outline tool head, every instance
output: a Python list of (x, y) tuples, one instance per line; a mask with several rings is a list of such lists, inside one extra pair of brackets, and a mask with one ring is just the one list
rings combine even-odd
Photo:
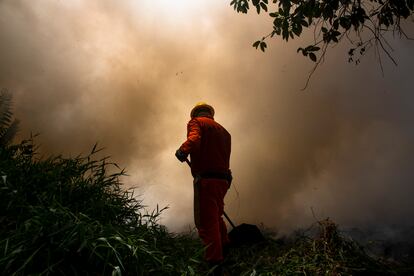
[(256, 225), (248, 224), (244, 223), (232, 229), (229, 233), (229, 238), (232, 245), (237, 247), (238, 246), (249, 244), (255, 244), (263, 242), (265, 242), (265, 238), (264, 237), (257, 226)]

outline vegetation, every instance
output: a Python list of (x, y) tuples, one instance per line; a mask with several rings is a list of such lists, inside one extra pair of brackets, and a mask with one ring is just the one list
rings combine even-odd
[(414, 0), (285, 0), (274, 0), (270, 5), (267, 0), (232, 0), (230, 4), (237, 12), (247, 13), (251, 5), (256, 9), (257, 13), (266, 12), (273, 20), (273, 26), (272, 31), (252, 44), (254, 48), (264, 51), (267, 47), (266, 40), (279, 35), (286, 41), (302, 35), (303, 30), (308, 29), (313, 30), (313, 41), (305, 47), (300, 47), (296, 50), (316, 63), (311, 75), (325, 55), (328, 46), (337, 44), (344, 40), (348, 41), (352, 45), (348, 52), (348, 61), (358, 64), (361, 56), (372, 47), (376, 50), (381, 67), (381, 53), (384, 53), (395, 65), (396, 62), (391, 54), (392, 49), (386, 38), (385, 34), (390, 32), (404, 38), (411, 39), (403, 29), (402, 22), (412, 16), (414, 11)]
[(11, 105), (12, 101), (11, 100), (12, 98), (10, 93), (3, 89), (4, 90), (0, 90), (0, 146), (5, 146), (10, 143), (17, 132), (18, 128), (18, 121), (12, 118)]
[[(203, 247), (193, 233), (178, 235), (168, 232), (157, 220), (162, 210), (147, 213), (141, 203), (130, 190), (124, 190), (120, 180), (125, 171), (119, 169), (114, 173), (109, 173), (109, 169), (116, 165), (108, 161), (108, 158), (94, 159), (98, 151), (95, 146), (89, 155), (72, 158), (57, 157), (39, 158), (32, 138), (17, 144), (1, 144), (0, 149), (0, 269), (3, 275), (205, 275), (209, 273), (208, 267), (202, 262)], [(390, 263), (368, 256), (359, 245), (339, 235), (335, 224), (327, 220), (319, 223), (319, 234), (314, 236), (304, 233), (283, 239), (274, 239), (269, 233), (265, 243), (233, 249), (224, 263), (224, 270), (230, 275), (397, 275), (405, 271), (406, 275), (414, 274), (414, 268)], [(7, 116), (0, 117), (0, 122), (11, 118), (7, 112)]]
[(414, 267), (410, 266), (411, 261), (403, 262), (393, 262), (369, 255), (364, 249), (350, 238), (340, 234), (336, 225), (331, 220), (327, 219), (318, 222), (310, 228), (304, 231), (298, 231), (291, 236), (279, 239), (272, 238), (268, 233), (267, 243), (250, 246), (246, 246), (233, 251), (226, 262), (226, 268), (234, 274), (231, 275), (376, 275), (412, 275), (414, 272)]
[(187, 236), (180, 236), (169, 233), (157, 221), (160, 211), (146, 213), (140, 201), (135, 198), (132, 191), (121, 189), (120, 177), (125, 174), (123, 170), (109, 175), (108, 168), (117, 164), (108, 162), (108, 158), (94, 159), (98, 151), (95, 146), (90, 154), (85, 157), (65, 158), (61, 156), (38, 159), (32, 138), (15, 145), (9, 145), (16, 131), (17, 121), (12, 119), (11, 104), (11, 94), (1, 92), (0, 97), (0, 190), (0, 270), (3, 275), (140, 275), (156, 274), (169, 275), (185, 274), (192, 275), (201, 258), (202, 248), (197, 241)]
[(143, 212), (143, 207), (130, 191), (121, 190), (119, 179), (123, 172), (107, 175), (107, 167), (111, 165), (106, 158), (93, 161), (94, 149), (90, 156), (73, 158), (55, 157), (37, 161), (32, 140), (27, 140), (18, 145), (2, 148), (0, 152), (0, 168), (2, 176), (0, 199), (0, 222), (2, 226), (0, 232), (0, 267), (4, 275), (26, 275), (31, 274), (48, 275), (52, 274), (71, 275), (141, 275), (152, 274), (175, 275), (191, 271), (191, 267), (197, 265), (202, 250), (201, 246), (193, 246), (196, 242), (188, 237), (171, 235), (157, 221), (159, 210), (149, 214)]

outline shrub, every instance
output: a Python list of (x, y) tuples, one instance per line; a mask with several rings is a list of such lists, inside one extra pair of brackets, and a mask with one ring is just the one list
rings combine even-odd
[(31, 274), (48, 275), (52, 274), (69, 275), (155, 275), (195, 274), (192, 265), (197, 266), (201, 255), (200, 247), (195, 240), (183, 236), (179, 237), (167, 232), (165, 228), (156, 222), (160, 213), (159, 209), (151, 213), (146, 213), (140, 201), (135, 198), (132, 191), (122, 189), (120, 179), (124, 171), (108, 174), (108, 167), (116, 165), (108, 162), (108, 158), (94, 160), (97, 151), (95, 146), (90, 155), (85, 157), (67, 158), (60, 156), (39, 160), (36, 156), (33, 140), (29, 139), (17, 145), (0, 148), (0, 170), (2, 178), (0, 180), (0, 256), (0, 270), (6, 275), (27, 275)]

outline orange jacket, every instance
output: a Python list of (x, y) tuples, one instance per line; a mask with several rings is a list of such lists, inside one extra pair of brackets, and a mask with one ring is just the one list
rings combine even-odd
[(192, 164), (191, 168), (193, 176), (198, 174), (214, 172), (217, 173), (225, 173), (229, 172), (229, 164), (231, 149), (231, 136), (224, 127), (223, 127), (211, 117), (203, 116), (205, 117), (196, 117), (190, 120), (187, 126), (187, 140), (181, 145), (180, 150), (185, 153), (190, 155)]

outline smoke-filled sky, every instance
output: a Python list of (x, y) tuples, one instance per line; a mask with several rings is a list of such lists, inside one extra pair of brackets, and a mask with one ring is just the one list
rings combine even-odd
[(269, 43), (269, 50), (264, 54), (251, 47), (252, 43), (270, 30), (272, 22), (265, 16), (235, 14), (228, 1), (176, 0), (39, 0), (1, 0), (0, 6), (0, 85), (14, 94), (14, 114), (21, 122), (20, 138), (27, 138), (31, 132), (41, 134), (36, 138), (42, 153), (73, 155), (89, 153), (96, 141), (114, 161), (127, 169), (129, 176), (123, 179), (127, 186), (134, 186), (149, 208), (168, 206), (160, 221), (175, 231), (192, 226), (192, 180), (188, 167), (175, 159), (174, 152), (184, 140), (190, 110), (196, 102), (206, 101), (215, 107), (217, 121), (227, 128), (232, 135), (231, 167), (234, 175), (234, 183), (226, 198), (226, 210), (235, 222), (263, 223), (267, 226), (285, 230), (309, 224), (317, 218), (330, 217), (338, 223), (347, 226), (362, 226), (405, 225), (414, 220), (414, 164), (414, 42), (389, 38), (398, 67), (383, 55), (384, 77), (381, 71), (375, 51), (371, 49), (358, 66), (347, 63), (347, 45), (331, 48), (325, 61), (315, 73), (307, 90), (301, 91), (314, 64), (295, 52), (297, 47), (307, 45), (306, 38), (287, 43), (276, 38)]

